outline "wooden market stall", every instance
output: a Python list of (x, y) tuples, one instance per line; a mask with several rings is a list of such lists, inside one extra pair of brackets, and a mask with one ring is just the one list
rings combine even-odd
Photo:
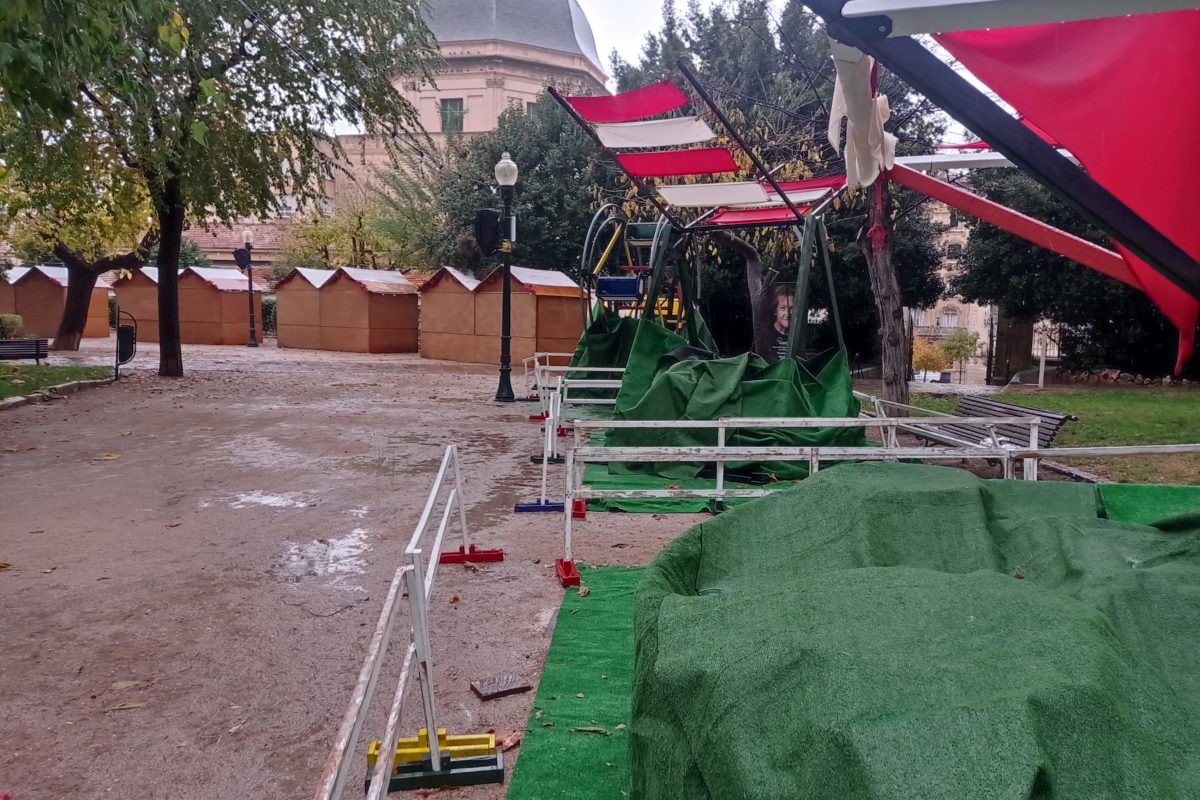
[(190, 267), (179, 273), (179, 301), (181, 342), (190, 344), (245, 345), (249, 340), (249, 303), (253, 301), (256, 337), (258, 341), (262, 341), (261, 287), (257, 284), (254, 288), (252, 300), (248, 300), (247, 293), (249, 289), (246, 278), (240, 271), (233, 269)]
[(400, 272), (344, 267), (338, 269), (319, 290), (320, 336), (320, 349), (354, 352), (373, 353), (417, 352), (418, 347), (418, 296), (416, 286)]
[[(67, 296), (68, 269), (58, 266), (32, 266), (22, 273), (11, 284), (13, 311), (7, 313), (16, 313), (23, 318), (22, 335), (50, 338), (55, 336), (62, 318)], [(103, 279), (98, 279), (92, 292), (83, 336), (89, 338), (105, 338), (109, 336), (108, 299), (111, 285)]]
[(15, 314), (15, 291), (13, 286), (14, 282), (26, 273), (29, 269), (25, 267), (13, 267), (9, 269), (4, 277), (0, 277), (0, 314)]
[(140, 342), (157, 342), (159, 338), (158, 309), (158, 270), (154, 267), (144, 266), (133, 272), (128, 276), (117, 280), (113, 285), (117, 304), (120, 310), (129, 313), (137, 321), (137, 337)]
[(451, 267), (443, 267), (420, 287), (420, 357), (471, 363), (474, 359), (475, 337), (475, 288), (480, 284), (476, 278)]
[(322, 349), (321, 332), (320, 289), (335, 274), (335, 270), (297, 268), (285, 276), (275, 287), (277, 339), (278, 346), (284, 348)]
[[(573, 352), (583, 331), (581, 304), (582, 289), (562, 272), (518, 267), (511, 267), (511, 360), (516, 364), (536, 352)], [(499, 364), (503, 279), (503, 270), (498, 268), (481, 281), (475, 290), (475, 341), (472, 360), (478, 363)]]

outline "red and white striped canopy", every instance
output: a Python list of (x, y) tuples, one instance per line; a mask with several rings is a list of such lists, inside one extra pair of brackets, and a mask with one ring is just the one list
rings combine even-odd
[[(701, 116), (661, 116), (682, 109), (689, 101), (683, 91), (671, 81), (664, 81), (608, 97), (575, 96), (564, 98), (585, 125), (591, 128), (602, 145), (611, 151), (624, 170), (635, 178), (727, 175), (740, 171), (737, 161), (729, 148), (716, 146), (691, 147), (713, 141), (715, 133)], [(704, 218), (704, 225), (772, 225), (797, 221), (788, 201), (806, 214), (808, 205), (845, 184), (845, 175), (780, 183), (787, 202), (766, 182), (752, 180), (721, 182), (667, 184), (656, 187), (664, 203), (674, 208), (701, 208), (715, 211)]]

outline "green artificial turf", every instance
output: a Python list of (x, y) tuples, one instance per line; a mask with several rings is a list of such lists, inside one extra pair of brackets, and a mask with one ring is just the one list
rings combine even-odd
[(620, 800), (627, 798), (630, 781), (628, 729), (633, 675), (633, 591), (642, 576), (643, 568), (606, 567), (581, 570), (585, 594), (569, 588), (560, 609), (533, 709), (517, 759), (507, 797), (511, 800)]

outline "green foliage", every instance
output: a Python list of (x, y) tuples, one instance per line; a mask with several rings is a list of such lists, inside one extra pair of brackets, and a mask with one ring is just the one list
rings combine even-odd
[(912, 366), (914, 370), (925, 372), (940, 372), (950, 365), (950, 359), (940, 344), (920, 337), (915, 337), (913, 343), (913, 353)]
[(966, 360), (976, 355), (979, 343), (979, 334), (960, 328), (954, 330), (951, 334), (941, 340), (940, 345), (947, 358), (959, 365), (960, 381)]
[[(440, 225), (422, 231), (419, 225), (412, 226), (431, 263), (445, 263), (472, 268), (482, 267), (483, 257), (462, 237), (471, 235), (476, 209), (499, 206), (494, 193), (494, 165), (506, 150), (520, 167), (514, 210), (518, 218), (518, 238), (513, 252), (517, 265), (562, 270), (577, 278), (583, 237), (600, 196), (618, 197), (624, 193), (618, 187), (617, 168), (598, 152), (586, 134), (564, 114), (548, 95), (542, 95), (530, 110), (513, 106), (503, 112), (494, 131), (478, 135), (466, 142), (450, 142), (445, 155), (447, 168), (415, 173), (412, 182), (429, 181), (428, 196)], [(410, 182), (396, 198), (413, 197), (419, 187)]]
[[(972, 226), (962, 262), (963, 271), (953, 280), (952, 289), (970, 302), (998, 305), (1009, 317), (1026, 320), (1050, 319), (1060, 325), (1060, 350), (1065, 364), (1078, 368), (1110, 367), (1145, 374), (1167, 374), (1174, 364), (1178, 333), (1144, 293), (983, 222)], [(972, 176), (972, 187), (991, 199), (1078, 236), (1111, 247), (1107, 237), (1030, 178), (1015, 170), (986, 170)], [(1189, 370), (1198, 369), (1194, 360)]]
[[(181, 243), (179, 261), (179, 269), (190, 267), (212, 267), (212, 261), (205, 253), (198, 243), (193, 240), (184, 238)], [(159, 250), (159, 244), (154, 244), (149, 251), (147, 262), (152, 264), (158, 262)]]
[(274, 297), (266, 297), (264, 296), (261, 301), (262, 326), (264, 333), (274, 335), (277, 333), (277, 299)]
[(20, 331), (23, 325), (23, 317), (16, 314), (0, 314), (0, 339), (8, 339), (15, 338)]
[[(277, 211), (277, 197), (288, 195), (300, 204), (323, 199), (327, 178), (346, 163), (346, 154), (333, 129), (347, 123), (381, 139), (388, 154), (396, 159), (404, 147), (414, 147), (413, 132), (421, 130), (417, 111), (391, 84), (396, 76), (427, 82), (440, 59), (417, 0), (280, 0), (251, 15), (243, 5), (212, 0), (178, 0), (168, 14), (149, 0), (129, 0), (114, 5), (122, 17), (117, 44), (105, 50), (72, 48), (72, 19), (47, 28), (49, 14), (5, 14), (0, 42), (19, 41), (46, 33), (52, 38), (42, 48), (22, 46), (18, 56), (27, 59), (58, 53), (73, 55), (53, 64), (54, 81), (69, 89), (69, 115), (51, 103), (27, 103), (18, 113), (7, 91), (0, 98), (0, 152), (42, 196), (94, 197), (96, 175), (109, 176), (115, 196), (148, 199), (165, 244), (156, 263), (169, 271), (178, 266), (180, 233), (187, 217), (214, 217), (223, 222)], [(176, 331), (165, 330), (160, 341), (163, 374), (182, 373)], [(94, 12), (101, 24), (111, 24), (112, 0), (99, 0)], [(0, 69), (13, 64), (13, 50), (0, 52)], [(39, 203), (35, 209), (57, 208), (54, 203)]]

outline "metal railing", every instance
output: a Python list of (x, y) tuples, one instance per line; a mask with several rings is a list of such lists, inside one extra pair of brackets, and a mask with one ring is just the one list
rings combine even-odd
[(539, 367), (550, 366), (552, 361), (556, 360), (569, 362), (573, 357), (573, 353), (549, 352), (537, 352), (523, 359), (524, 379), (527, 396), (532, 397), (536, 391), (540, 394), (541, 385), (539, 381), (540, 376), (538, 373)]
[[(346, 712), (324, 770), (315, 800), (339, 800), (350, 777), (354, 756), (404, 595), (409, 599), (410, 632), (399, 679), (389, 708), (381, 750), (371, 773), (367, 794), (368, 800), (379, 800), (386, 795), (394, 766), (404, 694), (414, 665), (422, 696), (427, 744), (434, 771), (441, 770), (442, 758), (439, 746), (433, 683), (433, 665), (429, 638), (428, 599), (432, 592), (442, 544), (456, 509), (465, 553), (470, 548), (457, 447), (451, 444), (446, 450), (429, 495), (413, 534), (405, 550), (404, 562), (395, 571)], [(442, 513), (431, 541), (423, 542), (446, 484), (451, 470), (453, 486), (444, 497)]]
[[(726, 488), (725, 465), (729, 462), (756, 461), (807, 462), (810, 475), (818, 472), (825, 461), (890, 461), (908, 459), (919, 461), (998, 461), (1007, 480), (1015, 477), (1015, 462), (1022, 461), (1022, 478), (1037, 481), (1039, 461), (1050, 458), (1130, 456), (1200, 453), (1200, 444), (1041, 448), (1037, 440), (1039, 417), (962, 417), (935, 415), (922, 418), (871, 417), (865, 418), (737, 418), (714, 420), (574, 420), (574, 447), (566, 453), (566, 492), (564, 500), (564, 561), (573, 562), (572, 533), (574, 500), (689, 498), (721, 499), (762, 497), (774, 491), (768, 488)], [(582, 486), (583, 468), (587, 463), (716, 463), (716, 480), (712, 489), (592, 489)], [(854, 428), (878, 429), (883, 447), (813, 446), (727, 446), (728, 431), (738, 429)], [(716, 429), (716, 446), (660, 447), (593, 447), (584, 445), (582, 438), (589, 429)], [(900, 447), (895, 437), (899, 430), (914, 431), (927, 438), (946, 424), (979, 426), (993, 432), (991, 442), (942, 447)], [(1029, 425), (1030, 443), (1027, 447), (1001, 443), (993, 428), (1002, 425)]]

